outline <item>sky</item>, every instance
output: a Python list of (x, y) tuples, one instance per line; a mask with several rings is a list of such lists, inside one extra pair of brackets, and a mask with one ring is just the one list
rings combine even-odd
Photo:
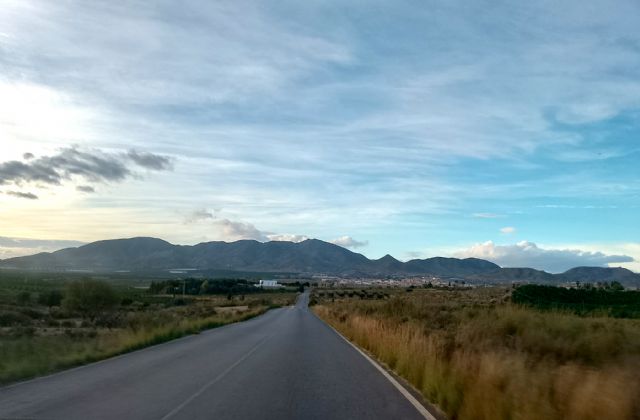
[(636, 0), (552, 1), (277, 1), (127, 1), (113, 2), (4, 0), (0, 13), (0, 259), (111, 238), (153, 236), (183, 245), (215, 240), (284, 240), (323, 239), (376, 259), (388, 253), (402, 260), (440, 255), (485, 258), (504, 266), (528, 266), (558, 273), (577, 265), (620, 266), (640, 272), (640, 4)]

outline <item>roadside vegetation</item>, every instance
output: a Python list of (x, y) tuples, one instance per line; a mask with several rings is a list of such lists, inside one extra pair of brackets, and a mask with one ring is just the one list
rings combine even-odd
[(513, 302), (545, 310), (565, 310), (579, 315), (600, 316), (609, 316), (619, 318), (640, 318), (640, 291), (625, 291), (621, 284), (615, 282), (611, 283), (604, 283), (598, 287), (588, 284), (575, 288), (568, 289), (559, 287), (535, 285), (523, 285), (514, 290), (512, 298)]
[(523, 303), (521, 292), (495, 287), (462, 290), (432, 289), (329, 290), (317, 289), (313, 292), (314, 311), (343, 334), (415, 386), (430, 401), (436, 404), (452, 419), (640, 419), (640, 320), (610, 317), (611, 298), (616, 302), (637, 299), (626, 295), (604, 295), (601, 301), (593, 300), (593, 311), (576, 313), (575, 308), (541, 304), (543, 296), (557, 303), (562, 290), (524, 289), (528, 297), (538, 296), (534, 303), (521, 304), (512, 301), (511, 294)]
[[(98, 360), (230, 323), (245, 320), (263, 313), (270, 308), (292, 304), (295, 299), (297, 287), (282, 288), (275, 292), (263, 292), (258, 289), (247, 295), (226, 292), (222, 294), (178, 295), (128, 285), (87, 278), (74, 279), (10, 276), (0, 276), (0, 383), (7, 383)], [(212, 285), (217, 280), (208, 280)]]

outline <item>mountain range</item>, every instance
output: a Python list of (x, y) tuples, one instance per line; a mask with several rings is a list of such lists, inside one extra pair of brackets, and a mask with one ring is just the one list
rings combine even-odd
[(139, 237), (135, 238), (98, 241), (75, 248), (68, 248), (53, 252), (0, 260), (0, 268), (51, 270), (87, 270), (100, 272), (127, 271), (135, 272), (179, 269), (214, 270), (245, 272), (313, 274), (384, 277), (388, 276), (431, 275), (446, 278), (456, 278), (478, 283), (502, 283), (521, 282), (544, 283), (618, 281), (626, 286), (640, 287), (640, 275), (623, 268), (589, 267), (578, 267), (561, 274), (553, 274), (529, 268), (503, 268), (491, 262), (475, 258), (464, 259), (437, 257), (402, 262), (389, 255), (374, 260), (334, 244), (315, 239), (309, 239), (298, 243), (283, 241), (260, 242), (252, 240), (241, 240), (233, 242), (218, 241), (201, 243), (193, 246), (175, 245), (157, 238)]

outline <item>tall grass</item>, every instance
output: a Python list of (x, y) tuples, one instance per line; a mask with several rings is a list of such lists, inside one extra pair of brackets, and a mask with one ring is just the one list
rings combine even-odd
[(315, 306), (316, 313), (411, 383), (450, 417), (457, 419), (640, 419), (640, 321), (606, 318), (581, 318), (574, 315), (555, 312), (543, 312), (513, 305), (490, 305), (470, 299), (465, 293), (433, 291), (392, 298), (385, 301), (367, 301), (345, 300)]
[(36, 376), (95, 361), (167, 341), (208, 329), (252, 318), (265, 312), (270, 307), (264, 306), (257, 306), (245, 312), (235, 313), (235, 312), (213, 315), (197, 319), (179, 318), (169, 322), (159, 323), (144, 322), (134, 328), (122, 328), (110, 330), (101, 330), (92, 334), (72, 331), (67, 335), (52, 335), (13, 337), (14, 338), (3, 337), (0, 341), (0, 384)]

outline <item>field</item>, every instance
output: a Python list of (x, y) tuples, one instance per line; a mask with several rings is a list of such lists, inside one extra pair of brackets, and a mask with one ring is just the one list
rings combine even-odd
[(460, 419), (640, 419), (640, 321), (635, 319), (620, 319), (607, 316), (580, 316), (570, 311), (555, 309), (542, 309), (511, 303), (511, 289), (499, 288), (479, 288), (470, 290), (398, 289), (347, 291), (315, 289), (313, 299), (315, 312), (347, 337), (372, 354), (381, 362), (414, 385), (428, 400), (438, 405), (449, 418)]
[(6, 383), (51, 372), (108, 357), (230, 323), (245, 320), (263, 313), (270, 308), (292, 304), (297, 294), (291, 289), (268, 293), (253, 293), (249, 295), (208, 295), (188, 296), (160, 294), (152, 294), (138, 283), (129, 281), (107, 283), (116, 300), (109, 308), (99, 312), (83, 312), (66, 308), (64, 303), (70, 284), (83, 281), (76, 277), (4, 274), (0, 273), (0, 383)]

